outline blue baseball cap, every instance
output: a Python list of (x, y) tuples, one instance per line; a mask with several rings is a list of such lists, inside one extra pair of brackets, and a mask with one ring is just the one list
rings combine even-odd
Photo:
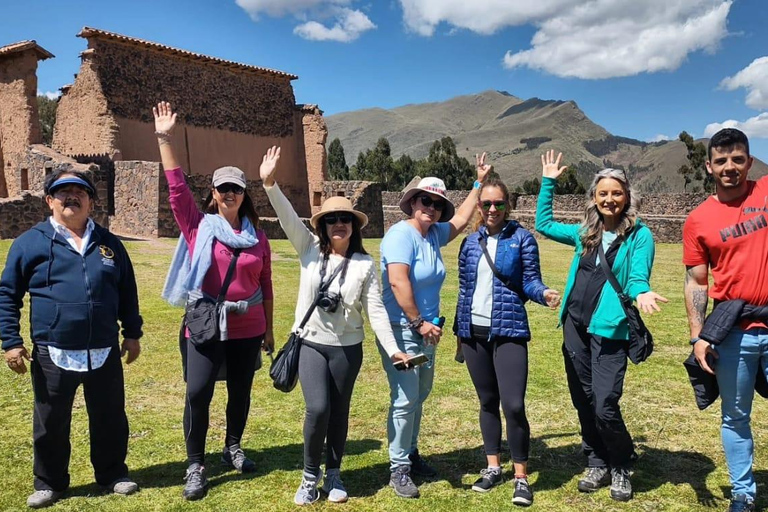
[(50, 185), (47, 193), (52, 194), (59, 188), (66, 185), (73, 184), (78, 185), (85, 189), (92, 198), (95, 194), (95, 191), (91, 185), (86, 181), (78, 177), (74, 176), (67, 176), (57, 180)]

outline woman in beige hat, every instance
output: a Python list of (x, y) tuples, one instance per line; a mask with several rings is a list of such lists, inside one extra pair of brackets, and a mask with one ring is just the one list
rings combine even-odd
[(390, 386), (390, 405), (388, 419), (388, 434), (390, 465), (390, 484), (398, 497), (415, 498), (419, 496), (419, 490), (411, 478), (411, 474), (432, 478), (437, 473), (419, 456), (418, 441), (423, 404), (431, 390), (433, 381), (435, 349), (442, 333), (440, 317), (440, 291), (445, 274), (440, 248), (446, 245), (465, 229), (474, 212), (478, 197), (478, 190), (490, 171), (484, 155), (477, 157), (477, 179), (466, 199), (457, 210), (448, 198), (443, 180), (433, 177), (423, 178), (417, 185), (406, 192), (400, 202), (400, 208), (410, 217), (390, 227), (381, 244), (381, 262), (383, 289), (383, 300), (399, 349), (411, 356), (423, 354), (429, 359), (426, 363), (410, 371), (399, 371), (383, 356), (383, 363)]
[[(304, 469), (302, 481), (294, 497), (296, 505), (310, 504), (319, 498), (320, 464), (324, 443), (326, 447), (325, 477), (322, 488), (331, 502), (344, 502), (349, 498), (340, 478), (340, 465), (346, 441), (350, 403), (353, 387), (362, 363), (363, 317), (365, 311), (382, 350), (392, 362), (406, 361), (407, 356), (398, 349), (381, 298), (377, 267), (363, 247), (361, 230), (369, 221), (365, 214), (354, 209), (346, 197), (332, 197), (323, 202), (321, 210), (309, 219), (314, 231), (307, 229), (275, 181), (275, 173), (280, 156), (280, 147), (271, 147), (263, 158), (260, 173), (266, 193), (288, 238), (298, 253), (301, 265), (300, 285), (293, 329), (297, 328), (316, 296), (321, 285), (330, 280), (331, 284), (303, 329), (303, 341), (299, 361), (299, 378), (306, 405), (304, 428)], [(340, 266), (338, 277), (331, 277)]]

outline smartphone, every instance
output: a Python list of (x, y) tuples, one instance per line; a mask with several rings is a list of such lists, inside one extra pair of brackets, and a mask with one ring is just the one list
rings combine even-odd
[(419, 366), (429, 361), (429, 357), (422, 353), (411, 357), (407, 360), (408, 364), (408, 367), (401, 361), (394, 363), (394, 367), (399, 371), (405, 371), (414, 367)]

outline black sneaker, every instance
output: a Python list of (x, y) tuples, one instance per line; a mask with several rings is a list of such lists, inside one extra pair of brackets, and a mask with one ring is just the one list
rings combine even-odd
[(411, 468), (407, 465), (399, 465), (392, 471), (389, 485), (393, 488), (396, 495), (403, 498), (418, 498), (420, 495), (418, 487), (415, 485), (410, 476)]
[(602, 487), (608, 485), (611, 480), (610, 471), (605, 467), (588, 467), (583, 476), (578, 482), (577, 488), (581, 492), (593, 492)]
[(473, 491), (482, 492), (488, 492), (495, 486), (502, 482), (502, 473), (501, 468), (495, 469), (484, 468), (480, 472), (481, 477), (473, 483), (472, 489)]
[(513, 495), (512, 504), (520, 506), (530, 506), (533, 501), (533, 493), (527, 480), (527, 477), (516, 478), (514, 480), (514, 485), (515, 489)]
[(752, 512), (756, 511), (754, 503), (748, 496), (741, 494), (733, 495), (727, 512)]
[(184, 499), (192, 501), (200, 499), (205, 496), (208, 483), (205, 473), (205, 469), (204, 466), (198, 463), (194, 463), (189, 466), (186, 472), (184, 479), (186, 482), (182, 495)]
[(611, 498), (617, 501), (629, 501), (632, 497), (632, 489), (630, 479), (630, 473), (629, 469), (623, 468), (611, 468), (611, 483), (610, 492)]
[(418, 449), (412, 453), (408, 455), (411, 462), (411, 466), (410, 471), (415, 475), (425, 477), (433, 477), (437, 475), (437, 471), (432, 467), (427, 464), (423, 458), (419, 454)]
[(256, 464), (251, 460), (247, 458), (243, 450), (238, 446), (233, 446), (231, 447), (225, 447), (222, 454), (221, 460), (223, 464), (242, 473), (250, 473), (256, 471)]

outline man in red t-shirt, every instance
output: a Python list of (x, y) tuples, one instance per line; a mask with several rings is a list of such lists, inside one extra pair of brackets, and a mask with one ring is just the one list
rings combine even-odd
[[(716, 193), (707, 199), (688, 216), (683, 229), (683, 262), (687, 267), (684, 292), (693, 350), (702, 369), (717, 376), (722, 402), (722, 439), (732, 485), (732, 497), (728, 512), (753, 511), (756, 489), (752, 468), (754, 449), (750, 426), (750, 418), (756, 376), (758, 371), (768, 374), (768, 328), (761, 322), (744, 322), (733, 327), (721, 344), (714, 346), (698, 337), (705, 320), (708, 297), (716, 301), (742, 299), (751, 304), (760, 305), (768, 304), (768, 176), (754, 182), (747, 179), (752, 163), (747, 136), (739, 130), (727, 128), (718, 132), (711, 138), (708, 148), (707, 172), (712, 175), (716, 185)], [(710, 353), (717, 364), (711, 367), (706, 358)], [(708, 277), (710, 270), (714, 285), (709, 288)]]

